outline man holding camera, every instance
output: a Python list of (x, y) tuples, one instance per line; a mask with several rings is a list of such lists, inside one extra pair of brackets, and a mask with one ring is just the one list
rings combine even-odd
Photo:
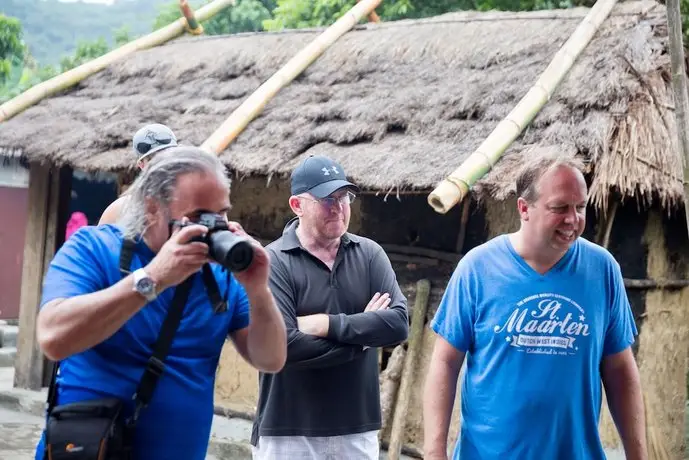
[(342, 166), (326, 157), (310, 156), (292, 172), (290, 206), (297, 217), (288, 223), (281, 238), (266, 247), (271, 257), (270, 285), (287, 326), (288, 347), (286, 367), (280, 373), (260, 375), (259, 403), (252, 438), (255, 460), (339, 459), (377, 460), (379, 456), (378, 432), (381, 422), (377, 347), (394, 345), (406, 340), (408, 332), (407, 302), (398, 285), (395, 273), (384, 250), (374, 241), (347, 232), (356, 186), (347, 180)]
[[(264, 373), (279, 372), (286, 360), (285, 325), (268, 286), (269, 258), (264, 248), (246, 235), (237, 223), (227, 223), (225, 215), (229, 209), (229, 180), (218, 158), (195, 147), (174, 147), (156, 155), (130, 188), (120, 226), (82, 227), (59, 249), (46, 274), (36, 334), (41, 348), (49, 358), (60, 362), (56, 383), (56, 401), (49, 405), (47, 430), (36, 451), (37, 460), (60, 453), (90, 449), (102, 440), (86, 439), (83, 431), (103, 418), (113, 398), (121, 403), (121, 414), (112, 424), (124, 423), (130, 445), (120, 450), (119, 439), (103, 439), (113, 447), (105, 454), (106, 459), (158, 460), (169, 459), (201, 460), (205, 459), (213, 412), (214, 377), (223, 345), (228, 335), (241, 355), (252, 365)], [(209, 257), (209, 246), (221, 240), (237, 245), (243, 240), (252, 243), (253, 255), (246, 269), (233, 273)], [(226, 224), (215, 239), (207, 226), (195, 224), (202, 218)], [(174, 310), (180, 312), (175, 327), (168, 326)], [(210, 248), (211, 254), (225, 253), (233, 248)], [(78, 424), (84, 417), (93, 417), (93, 422)], [(173, 339), (161, 347), (161, 336)], [(217, 308), (216, 298), (221, 296), (223, 308)], [(145, 392), (151, 400), (138, 403)], [(130, 452), (128, 456), (112, 454), (121, 450)], [(152, 394), (149, 380), (156, 382)], [(229, 231), (240, 238), (228, 238)]]

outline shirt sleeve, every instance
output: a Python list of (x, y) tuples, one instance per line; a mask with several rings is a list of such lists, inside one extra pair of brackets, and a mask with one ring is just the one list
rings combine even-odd
[(604, 342), (603, 357), (620, 352), (633, 344), (638, 333), (629, 301), (624, 287), (624, 283), (620, 267), (618, 261), (612, 260), (609, 269), (611, 273), (610, 280), (609, 293), (611, 291), (609, 315)]
[(364, 312), (353, 314), (329, 314), (329, 321), (328, 338), (343, 343), (372, 347), (393, 346), (405, 341), (408, 335), (408, 321), (407, 300), (397, 282), (395, 273), (387, 255), (382, 247), (378, 246), (371, 260), (368, 277), (371, 281), (370, 292), (389, 293), (391, 300), (387, 309), (370, 312)]
[(471, 273), (470, 260), (465, 256), (458, 264), (447, 286), (435, 315), (430, 325), (431, 329), (457, 349), (463, 352), (468, 352), (473, 348), (474, 340), (474, 327), (476, 306), (471, 291)]
[(95, 227), (82, 227), (67, 240), (57, 252), (51, 261), (43, 282), (42, 298), (40, 304), (41, 308), (50, 301), (63, 298), (69, 298), (99, 291), (108, 287), (105, 252), (102, 244), (95, 233), (99, 230)]
[(248, 296), (243, 286), (231, 275), (229, 287), (231, 294), (231, 298), (230, 300), (233, 306), (233, 315), (229, 327), (228, 332), (232, 332), (238, 330), (248, 327), (250, 323), (250, 309)]
[(285, 369), (309, 369), (329, 367), (341, 364), (352, 360), (364, 352), (363, 347), (350, 345), (339, 344), (330, 340), (302, 333), (298, 328), (296, 312), (296, 302), (294, 290), (289, 271), (276, 255), (271, 254), (271, 269), (269, 284), (277, 305), (285, 321), (287, 337), (287, 356)]

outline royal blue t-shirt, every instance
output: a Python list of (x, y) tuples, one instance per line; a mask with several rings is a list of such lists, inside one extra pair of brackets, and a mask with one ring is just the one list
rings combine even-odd
[(459, 350), (466, 352), (466, 368), (462, 383), (461, 427), (453, 459), (588, 460), (605, 459), (599, 436), (598, 425), (601, 403), (601, 378), (599, 367), (603, 357), (622, 351), (631, 345), (637, 332), (618, 263), (605, 249), (579, 237), (564, 256), (548, 273), (542, 275), (531, 268), (515, 251), (507, 235), (502, 235), (470, 251), (458, 264), (431, 325), (432, 329)]
[[(223, 345), (229, 332), (247, 327), (249, 323), (249, 303), (243, 287), (217, 264), (211, 264), (221, 296), (228, 294), (227, 312), (214, 313), (199, 272), (195, 276), (195, 280), (167, 358), (165, 371), (158, 381), (150, 405), (142, 411), (136, 430), (135, 458), (150, 460), (204, 460), (212, 422), (215, 373)], [(120, 397), (127, 402), (127, 412), (133, 409), (132, 399), (171, 303), (175, 287), (164, 291), (132, 317), (110, 338), (90, 349), (67, 358), (60, 363), (58, 382), (58, 404), (110, 396)], [(119, 282), (124, 277), (118, 266), (123, 237), (119, 228), (110, 224), (97, 227), (82, 227), (67, 240), (54, 257), (45, 278), (41, 306), (55, 299), (72, 297), (102, 290)], [(148, 264), (155, 255), (141, 240), (137, 244), (131, 264), (132, 271)], [(43, 459), (43, 440), (37, 446), (36, 459)]]

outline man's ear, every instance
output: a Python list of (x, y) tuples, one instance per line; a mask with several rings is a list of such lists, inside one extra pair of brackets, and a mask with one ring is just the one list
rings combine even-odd
[(290, 196), (289, 201), (289, 206), (296, 216), (300, 217), (302, 216), (304, 212), (302, 206), (302, 201), (299, 197), (292, 195), (294, 196)]
[(529, 205), (527, 201), (523, 198), (519, 197), (517, 201), (517, 209), (521, 220), (526, 221), (530, 220), (529, 219)]

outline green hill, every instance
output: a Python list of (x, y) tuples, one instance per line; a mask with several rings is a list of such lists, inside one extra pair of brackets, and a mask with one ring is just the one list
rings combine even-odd
[(131, 38), (150, 32), (158, 12), (158, 6), (170, 2), (166, 0), (133, 0), (116, 3), (110, 6), (98, 4), (74, 3), (65, 3), (54, 0), (1, 0), (0, 5), (0, 12), (8, 16), (16, 17), (21, 21), (24, 32), (24, 40), (28, 45), (31, 55), (41, 64), (58, 64), (61, 57), (71, 54), (76, 48), (78, 41), (83, 40), (91, 41), (103, 36), (111, 45), (113, 42), (113, 31), (126, 25)]

